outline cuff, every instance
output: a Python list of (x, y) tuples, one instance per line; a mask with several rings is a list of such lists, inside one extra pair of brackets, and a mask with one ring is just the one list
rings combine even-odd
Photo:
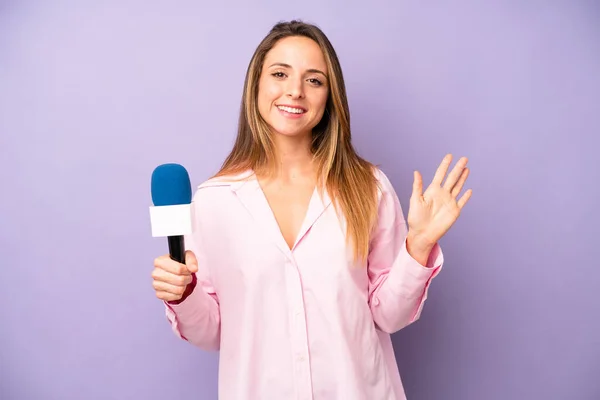
[(428, 258), (427, 265), (423, 266), (410, 255), (406, 248), (406, 239), (390, 271), (387, 280), (387, 285), (391, 286), (394, 292), (398, 293), (410, 298), (419, 297), (423, 295), (423, 288), (427, 289), (431, 280), (438, 275), (441, 270), (443, 263), (443, 254), (440, 246), (436, 243), (432, 249)]

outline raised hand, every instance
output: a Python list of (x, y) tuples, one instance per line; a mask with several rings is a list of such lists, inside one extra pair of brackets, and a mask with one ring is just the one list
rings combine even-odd
[(409, 233), (413, 246), (421, 248), (432, 248), (456, 221), (472, 194), (472, 189), (467, 190), (459, 199), (458, 196), (464, 185), (469, 174), (466, 157), (461, 158), (444, 181), (452, 160), (452, 154), (447, 154), (439, 166), (431, 183), (423, 193), (422, 175), (417, 171), (414, 172), (414, 180), (407, 221), (409, 228)]

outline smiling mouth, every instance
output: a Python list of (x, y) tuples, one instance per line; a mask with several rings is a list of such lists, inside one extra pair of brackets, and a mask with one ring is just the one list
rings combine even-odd
[(301, 108), (298, 108), (286, 106), (277, 106), (278, 109), (285, 112), (293, 114), (302, 114), (306, 112), (307, 111)]

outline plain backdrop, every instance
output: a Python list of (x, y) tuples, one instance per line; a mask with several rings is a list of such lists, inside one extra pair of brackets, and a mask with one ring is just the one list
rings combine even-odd
[(598, 236), (600, 94), (600, 7), (593, 1), (418, 1), (378, 2), (316, 1), (288, 2), (107, 0), (103, 1), (4, 1), (0, 1), (0, 399), (6, 400), (216, 399), (218, 354), (202, 352), (171, 334), (162, 305), (154, 296), (150, 275), (154, 257), (167, 252), (166, 240), (151, 238), (149, 218), (151, 172), (160, 163), (177, 162), (187, 167), (195, 187), (218, 169), (234, 140), (245, 70), (254, 49), (275, 22), (297, 18), (318, 24), (332, 40), (341, 60), (349, 96), (354, 143), (361, 154), (382, 168), (392, 181), (407, 213), (414, 169), (421, 171), (427, 184), (445, 153), (470, 158), (472, 198), (462, 216), (441, 243), (446, 255), (445, 269), (434, 282), (421, 320), (393, 336), (399, 364), (409, 400), (591, 400), (600, 398), (600, 322)]

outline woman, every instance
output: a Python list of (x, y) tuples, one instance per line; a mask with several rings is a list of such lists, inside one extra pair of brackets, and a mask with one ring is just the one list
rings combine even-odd
[(219, 399), (315, 399), (405, 399), (389, 335), (419, 318), (431, 279), (439, 273), (443, 258), (437, 242), (455, 222), (472, 191), (458, 198), (469, 172), (465, 158), (459, 160), (444, 182), (452, 157), (445, 156), (430, 186), (422, 193), (422, 177), (415, 171), (413, 191), (406, 221), (392, 185), (381, 171), (355, 154), (351, 141), (348, 106), (342, 73), (335, 51), (323, 32), (314, 26), (296, 21), (277, 24), (259, 45), (249, 65), (244, 88), (237, 141), (219, 173), (198, 187), (194, 196), (195, 232), (186, 239), (186, 265), (180, 264), (165, 255), (156, 259), (152, 275), (157, 297), (165, 302), (168, 318), (176, 335), (205, 350), (220, 350), (219, 377)]

